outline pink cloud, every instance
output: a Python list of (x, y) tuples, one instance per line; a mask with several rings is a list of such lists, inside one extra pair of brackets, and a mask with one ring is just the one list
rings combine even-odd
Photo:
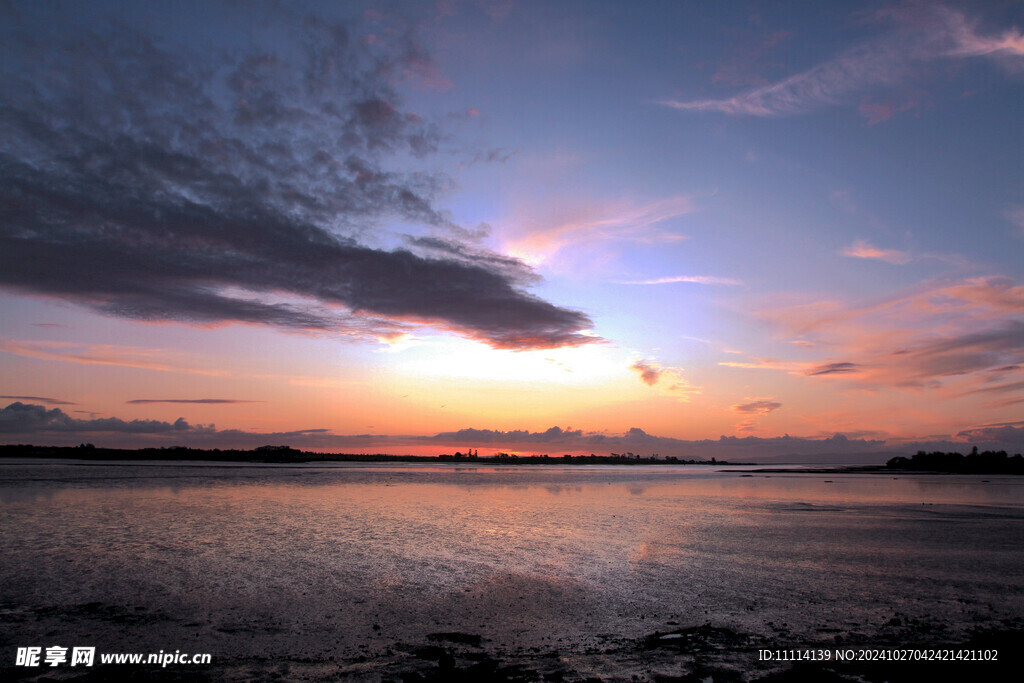
[(533, 229), (524, 237), (512, 242), (506, 248), (510, 253), (530, 263), (538, 263), (547, 259), (566, 247), (583, 242), (591, 244), (604, 241), (623, 241), (645, 243), (681, 242), (687, 237), (665, 229), (661, 225), (664, 221), (694, 212), (696, 208), (691, 197), (680, 195), (639, 205), (629, 201), (594, 203), (579, 207), (567, 216), (564, 206), (559, 209), (562, 215), (554, 219), (556, 223), (552, 226)]
[(946, 53), (950, 56), (984, 56), (991, 55), (1024, 56), (1024, 35), (1016, 26), (1008, 29), (997, 35), (982, 35), (977, 32), (977, 24), (960, 13), (945, 9), (943, 13), (947, 29), (954, 45)]
[(631, 369), (635, 371), (639, 374), (642, 381), (649, 386), (655, 385), (659, 380), (663, 371), (659, 368), (652, 365), (644, 361), (637, 361), (631, 365)]
[(951, 399), (992, 383), (993, 373), (1004, 374), (1019, 366), (1024, 356), (1024, 287), (1007, 278), (991, 277), (949, 282), (934, 282), (892, 298), (859, 306), (832, 302), (817, 302), (768, 311), (763, 316), (775, 323), (786, 336), (810, 337), (836, 359), (818, 363), (756, 359), (754, 363), (722, 363), (727, 366), (786, 370), (813, 378), (828, 377), (869, 387), (901, 387), (911, 389), (942, 389)]
[(734, 427), (736, 434), (749, 434), (759, 432), (759, 420), (782, 407), (782, 403), (771, 397), (746, 397), (744, 403), (736, 404), (730, 407), (731, 411), (745, 417)]
[(749, 361), (723, 361), (718, 363), (718, 366), (745, 369), (761, 369), (787, 371), (803, 371), (809, 365), (806, 363), (798, 362), (782, 361), (775, 359), (758, 358), (754, 357)]
[(863, 240), (859, 240), (847, 247), (840, 253), (845, 256), (855, 258), (882, 260), (888, 263), (896, 265), (902, 265), (908, 263), (911, 259), (910, 255), (906, 252), (892, 249), (880, 249)]
[(734, 429), (737, 434), (750, 434), (758, 431), (758, 427), (756, 421), (752, 419), (748, 419), (737, 423)]
[(755, 398), (747, 397), (747, 402), (731, 406), (732, 411), (743, 414), (749, 414), (766, 415), (782, 407), (782, 404), (773, 398)]
[(225, 376), (227, 371), (196, 367), (192, 358), (186, 358), (184, 354), (176, 354), (163, 349), (156, 349), (115, 345), (81, 344), (68, 342), (0, 340), (0, 351), (20, 356), (45, 360), (62, 361), (85, 365), (107, 365), (168, 372), (180, 372), (211, 376)]
[(940, 294), (966, 303), (987, 308), (1000, 313), (1024, 313), (1024, 285), (1015, 285), (1013, 279), (1001, 277), (991, 277), (987, 278), (972, 278), (961, 284), (949, 286), (940, 290)]
[(702, 393), (700, 387), (694, 386), (684, 377), (682, 368), (665, 367), (655, 361), (641, 360), (636, 360), (629, 368), (637, 373), (642, 381), (649, 386), (660, 385), (660, 390), (669, 395), (687, 402), (691, 396)]

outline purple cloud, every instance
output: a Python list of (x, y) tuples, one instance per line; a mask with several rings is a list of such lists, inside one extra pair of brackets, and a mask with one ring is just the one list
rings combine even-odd
[(782, 407), (781, 403), (773, 399), (758, 399), (746, 403), (734, 405), (730, 408), (735, 412), (745, 414), (767, 414)]
[(844, 374), (861, 372), (858, 364), (850, 362), (834, 362), (815, 366), (802, 373), (808, 376), (815, 376), (837, 374)]
[(15, 402), (0, 410), (0, 433), (30, 433), (35, 434), (53, 432), (115, 432), (135, 434), (160, 434), (172, 432), (186, 432), (197, 429), (181, 418), (172, 423), (152, 420), (139, 420), (125, 421), (118, 418), (101, 418), (84, 420), (71, 417), (58, 408), (48, 410), (42, 406)]
[[(31, 25), (10, 33), (0, 64), (0, 286), (19, 292), (61, 298), (115, 317), (195, 323), (239, 322), (370, 337), (391, 337), (413, 325), (432, 325), (502, 348), (542, 348), (593, 343), (590, 318), (578, 311), (558, 306), (525, 291), (537, 278), (523, 263), (457, 242), (472, 232), (454, 223), (432, 203), (446, 182), (439, 174), (397, 171), (400, 156), (422, 157), (435, 153), (446, 136), (440, 126), (403, 109), (395, 84), (409, 72), (422, 73), (429, 58), (408, 34), (370, 47), (352, 38), (352, 25), (318, 16), (294, 16), (286, 6), (274, 6), (275, 48), (240, 45), (230, 52), (197, 52), (124, 27), (75, 32), (75, 40), (60, 40)], [(366, 244), (379, 223), (394, 218), (453, 237), (391, 251)]]
[(635, 371), (639, 374), (642, 381), (649, 386), (656, 385), (663, 373), (662, 369), (652, 364), (645, 361), (638, 360), (631, 365), (631, 369)]

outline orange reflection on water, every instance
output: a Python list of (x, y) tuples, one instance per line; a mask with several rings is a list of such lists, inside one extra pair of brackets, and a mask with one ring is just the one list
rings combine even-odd
[[(930, 614), (948, 605), (952, 585), (971, 603), (1019, 614), (1020, 598), (1006, 599), (1007, 585), (1024, 597), (1021, 563), (1022, 479), (1002, 478), (722, 472), (710, 467), (282, 466), (278, 467), (142, 464), (24, 468), (24, 477), (6, 469), (0, 492), (0, 542), (10, 551), (0, 563), (0, 594), (23, 605), (54, 605), (53, 586), (60, 586), (59, 604), (143, 605), (182, 641), (195, 635), (187, 624), (208, 624), (217, 633), (257, 634), (233, 640), (257, 651), (295, 652), (301, 647), (357, 647), (378, 637), (395, 642), (446, 629), (539, 644), (552, 633), (619, 633), (639, 637), (653, 629), (647, 617), (704, 623), (706, 613), (733, 622), (761, 614), (749, 629), (779, 618), (796, 625), (810, 605), (833, 604), (838, 613), (872, 621), (877, 606), (900, 594), (907, 614)], [(329, 640), (288, 641), (285, 633), (329, 634)], [(150, 634), (156, 648), (169, 637), (154, 628)]]

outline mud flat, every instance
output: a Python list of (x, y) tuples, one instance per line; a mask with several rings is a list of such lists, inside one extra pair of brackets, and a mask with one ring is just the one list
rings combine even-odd
[[(914, 681), (944, 675), (955, 680), (1017, 681), (1023, 660), (1018, 651), (1024, 639), (1024, 622), (1017, 621), (996, 629), (980, 629), (961, 641), (942, 636), (942, 625), (922, 623), (901, 623), (896, 617), (872, 636), (853, 630), (778, 651), (778, 640), (710, 624), (684, 627), (670, 625), (639, 640), (606, 636), (584, 643), (560, 643), (559, 647), (523, 649), (497, 643), (478, 634), (458, 632), (435, 632), (418, 641), (397, 641), (361, 655), (298, 658), (227, 656), (208, 666), (168, 666), (101, 665), (77, 671), (0, 667), (3, 681), (198, 681), (221, 682), (256, 681), (399, 681), (403, 683), (607, 682), (644, 681), (671, 683), (866, 681)], [(879, 653), (901, 653), (909, 641), (937, 658), (933, 661), (885, 661)], [(954, 657), (994, 651), (999, 653), (995, 661), (965, 661)], [(792, 659), (830, 652), (830, 660)], [(773, 652), (772, 661), (758, 654), (763, 651)], [(852, 656), (852, 661), (837, 661), (836, 656)]]
[[(686, 468), (418, 468), (398, 467), (294, 468), (39, 464), (0, 467), (0, 679), (20, 681), (85, 680), (332, 681), (895, 681), (947, 674), (986, 681), (1017, 680), (1024, 641), (1024, 499), (1020, 477), (924, 475), (894, 479), (875, 475), (755, 474)], [(17, 647), (92, 646), (99, 653), (210, 653), (210, 665), (16, 666)], [(929, 651), (997, 652), (997, 661), (837, 661), (837, 652)], [(828, 651), (830, 659), (812, 659), (799, 653)]]

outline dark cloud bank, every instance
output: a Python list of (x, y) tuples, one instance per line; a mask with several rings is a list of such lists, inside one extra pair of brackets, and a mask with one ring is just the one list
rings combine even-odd
[(79, 419), (70, 417), (59, 408), (47, 409), (44, 406), (15, 402), (0, 411), (0, 434), (88, 433), (166, 434), (172, 432), (184, 433), (197, 430), (182, 417), (171, 423), (152, 420), (140, 420), (126, 421), (116, 418)]
[[(404, 79), (430, 73), (432, 66), (409, 32), (387, 44), (362, 42), (350, 23), (311, 16), (293, 16), (285, 5), (253, 5), (243, 18), (250, 23), (257, 7), (270, 7), (259, 48), (245, 44), (242, 30), (216, 52), (151, 36), (120, 23), (95, 20), (90, 27), (61, 27), (59, 15), (35, 24), (4, 8), (0, 64), (0, 287), (68, 300), (117, 317), (202, 323), (241, 322), (362, 336), (390, 336), (420, 322), (451, 330), (501, 348), (540, 348), (587, 343), (588, 316), (535, 297), (523, 289), (536, 279), (523, 263), (466, 245), (474, 232), (454, 224), (432, 204), (445, 182), (441, 175), (397, 171), (398, 161), (434, 154), (447, 140), (441, 127), (402, 109), (396, 87)], [(406, 249), (380, 249), (371, 243), (385, 219), (421, 226), (442, 237), (408, 238)]]
[(722, 436), (717, 439), (685, 440), (651, 435), (636, 427), (621, 435), (612, 435), (553, 427), (543, 432), (466, 429), (438, 434), (429, 438), (440, 443), (480, 446), (515, 447), (532, 452), (544, 449), (556, 454), (559, 448), (568, 451), (592, 451), (599, 454), (627, 450), (646, 455), (653, 453), (689, 459), (711, 459), (750, 462), (770, 462), (774, 460), (793, 462), (882, 462), (893, 455), (911, 453), (921, 450), (964, 451), (974, 444), (995, 450), (1018, 452), (1024, 447), (1024, 425), (1001, 425), (996, 428), (982, 428), (964, 431), (951, 438), (924, 442), (897, 442), (878, 439), (854, 438), (839, 433), (827, 438), (730, 436)]
[(817, 439), (787, 436), (768, 438), (723, 436), (716, 440), (685, 440), (655, 436), (635, 427), (620, 436), (553, 427), (543, 432), (466, 429), (426, 436), (340, 435), (321, 428), (282, 432), (264, 433), (217, 429), (214, 425), (195, 425), (180, 417), (172, 422), (156, 420), (125, 420), (114, 418), (74, 419), (60, 409), (15, 402), (0, 411), (0, 442), (45, 445), (74, 445), (87, 440), (99, 446), (124, 448), (174, 446), (209, 448), (250, 448), (270, 444), (309, 450), (408, 453), (411, 446), (421, 453), (424, 447), (433, 447), (434, 454), (472, 448), (516, 450), (531, 453), (623, 453), (628, 451), (644, 455), (674, 456), (686, 459), (729, 460), (736, 462), (882, 462), (895, 455), (909, 455), (919, 450), (968, 452), (971, 446), (1017, 453), (1024, 449), (1024, 423), (989, 425), (961, 432), (952, 438), (923, 442), (898, 442), (848, 437), (842, 434)]

